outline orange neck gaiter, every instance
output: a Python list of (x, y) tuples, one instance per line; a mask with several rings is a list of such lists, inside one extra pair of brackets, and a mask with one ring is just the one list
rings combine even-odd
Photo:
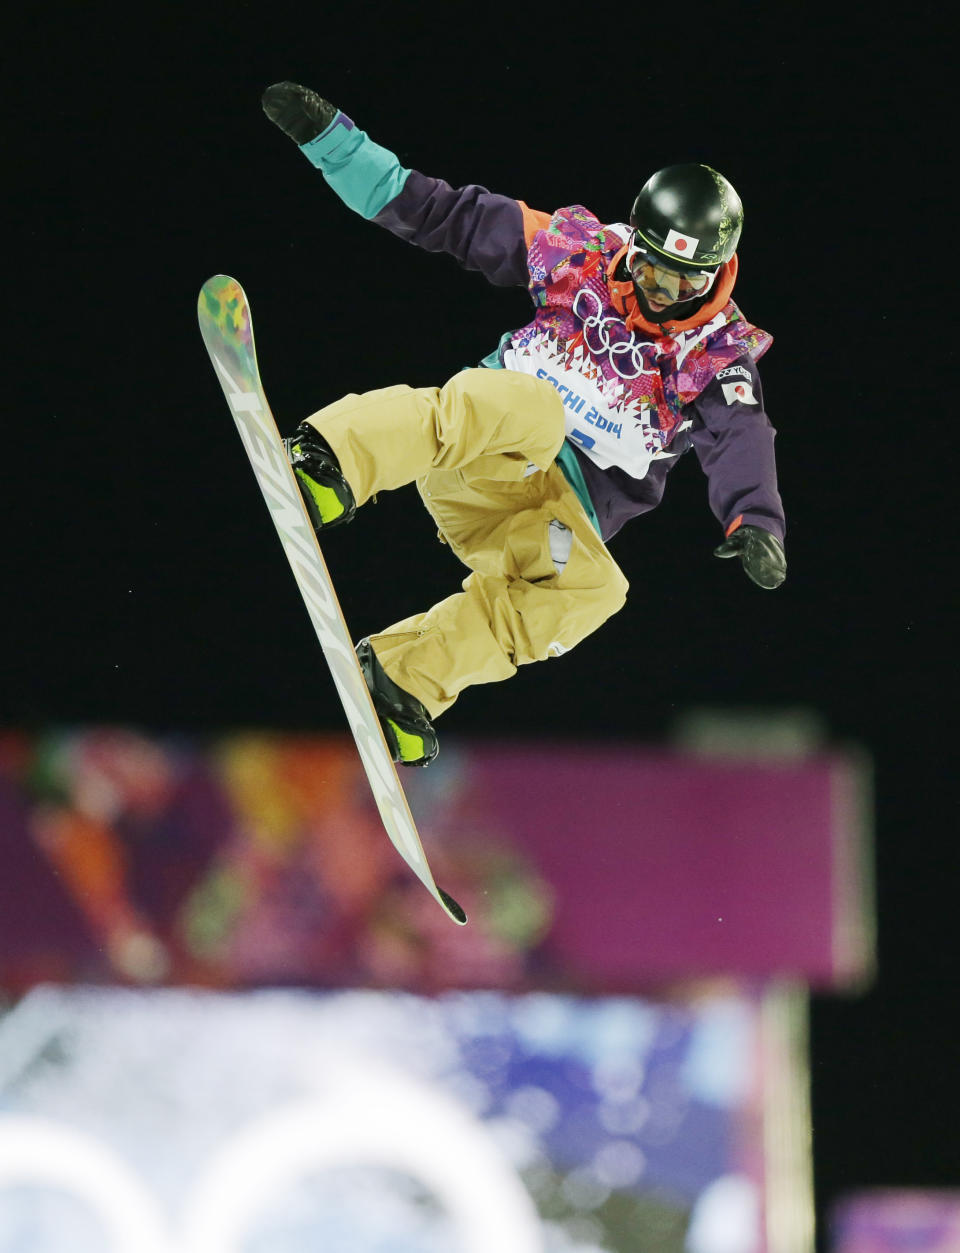
[(724, 308), (729, 300), (735, 283), (738, 270), (738, 259), (736, 255), (723, 265), (707, 302), (691, 318), (675, 321), (669, 319), (659, 323), (650, 321), (641, 312), (632, 279), (618, 280), (614, 277), (617, 269), (627, 250), (626, 244), (614, 256), (607, 267), (606, 274), (612, 305), (625, 319), (625, 325), (629, 331), (640, 331), (652, 338), (665, 338), (705, 324)]

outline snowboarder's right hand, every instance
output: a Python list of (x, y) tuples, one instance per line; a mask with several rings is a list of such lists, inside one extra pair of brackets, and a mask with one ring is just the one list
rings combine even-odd
[(338, 109), (310, 89), (295, 83), (285, 81), (271, 85), (263, 93), (262, 106), (268, 118), (296, 143), (301, 146), (314, 139), (327, 129), (338, 113)]
[(747, 524), (740, 526), (714, 550), (714, 555), (721, 558), (739, 557), (746, 573), (753, 582), (764, 589), (775, 589), (784, 582), (786, 575), (786, 560), (783, 547), (776, 537), (762, 528)]

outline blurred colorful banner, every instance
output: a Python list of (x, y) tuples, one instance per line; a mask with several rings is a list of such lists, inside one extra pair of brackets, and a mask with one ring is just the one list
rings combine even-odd
[(706, 975), (789, 977), (817, 987), (844, 987), (864, 981), (873, 970), (866, 776), (856, 757), (832, 753), (781, 761), (716, 760), (641, 746), (445, 743), (440, 758), (428, 770), (403, 772), (403, 781), (436, 877), (463, 903), (471, 921), (455, 929), (399, 858), (384, 834), (354, 748), (349, 738), (237, 733), (205, 740), (152, 736), (122, 728), (86, 728), (39, 735), (11, 732), (0, 735), (0, 986), (16, 993), (46, 980), (240, 988), (270, 985), (398, 987), (425, 993), (452, 988), (544, 989), (594, 994), (628, 992)]
[(960, 1248), (960, 1189), (877, 1189), (852, 1194), (834, 1207), (830, 1222), (830, 1253), (957, 1253)]
[(776, 1116), (792, 1104), (783, 1080), (804, 1096), (804, 995), (727, 985), (667, 1000), (455, 992), (431, 998), (377, 991), (263, 990), (240, 994), (180, 989), (36, 988), (0, 1020), (0, 1247), (12, 1253), (99, 1253), (106, 1249), (159, 1253), (490, 1253), (789, 1253), (809, 1247), (812, 1218), (807, 1140), (810, 1125)]

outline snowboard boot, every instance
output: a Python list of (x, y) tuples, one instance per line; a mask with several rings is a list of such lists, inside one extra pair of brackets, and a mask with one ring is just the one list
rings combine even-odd
[(270, 86), (263, 93), (261, 103), (268, 118), (299, 146), (309, 143), (325, 131), (337, 115), (338, 110), (312, 90), (295, 83), (284, 81)]
[(357, 511), (355, 497), (341, 470), (335, 455), (316, 430), (307, 423), (301, 423), (294, 435), (283, 440), (285, 451), (293, 469), (310, 518), (316, 532), (351, 521)]
[(427, 711), (420, 701), (397, 686), (384, 671), (377, 658), (369, 639), (364, 638), (356, 647), (357, 656), (390, 750), (395, 763), (407, 766), (428, 766), (438, 755), (438, 740)]

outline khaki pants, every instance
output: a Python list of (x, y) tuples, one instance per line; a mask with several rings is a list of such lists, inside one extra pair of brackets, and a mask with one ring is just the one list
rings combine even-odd
[(414, 481), (444, 540), (471, 571), (462, 591), (370, 638), (380, 662), (393, 681), (419, 699), (433, 718), (447, 709), (467, 686), (509, 678), (519, 665), (563, 654), (623, 606), (628, 583), (595, 531), (577, 497), (554, 460), (564, 438), (563, 404), (551, 384), (510, 370), (471, 369), (455, 375), (443, 388), (412, 388), (402, 385), (345, 397), (308, 418), (332, 448), (360, 505), (376, 493)]

